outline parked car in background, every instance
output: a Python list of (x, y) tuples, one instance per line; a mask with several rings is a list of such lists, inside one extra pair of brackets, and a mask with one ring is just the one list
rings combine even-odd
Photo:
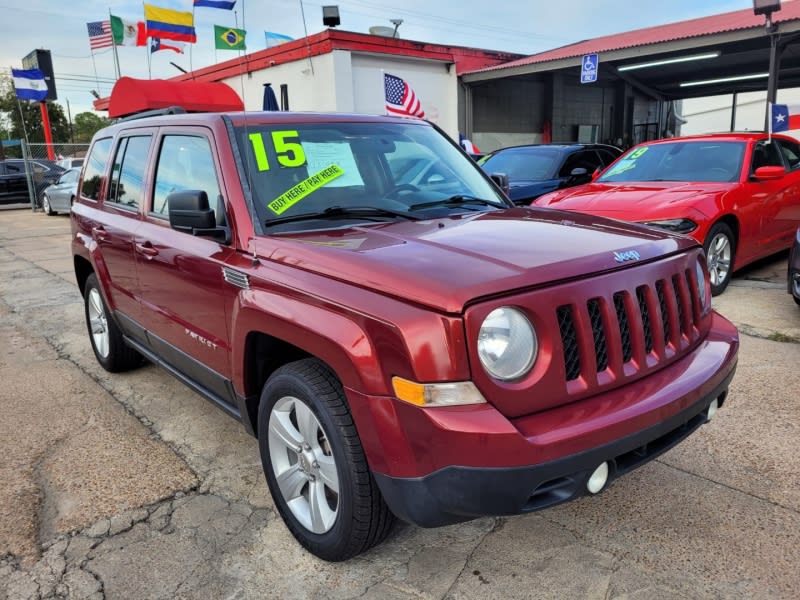
[(796, 303), (800, 306), (800, 229), (798, 229), (795, 236), (794, 244), (790, 253), (788, 264), (788, 291), (793, 297)]
[(620, 156), (621, 150), (613, 146), (598, 144), (539, 144), (504, 148), (487, 155), (478, 162), (488, 174), (501, 173), (508, 175), (510, 190), (510, 199), (516, 204), (529, 204), (544, 193), (563, 188), (588, 183), (592, 175), (598, 168), (603, 169)]
[[(0, 204), (29, 203), (28, 182), (25, 161), (21, 159), (7, 159), (0, 162)], [(56, 181), (64, 170), (53, 161), (43, 160), (27, 161), (30, 166), (37, 202), (41, 199), (41, 194), (45, 188)]]
[(770, 144), (765, 133), (727, 133), (662, 140), (641, 144), (629, 150), (591, 184), (578, 188), (553, 192), (536, 201), (537, 205), (639, 222), (691, 236), (705, 246), (713, 295), (721, 294), (727, 286), (734, 271), (756, 260), (790, 247), (800, 220), (800, 144), (791, 137), (774, 135)]
[(63, 159), (60, 159), (57, 164), (64, 169), (69, 169), (77, 167), (79, 168), (83, 166), (84, 160), (83, 158), (67, 158)]
[(77, 190), (77, 185), (80, 174), (80, 168), (71, 168), (61, 174), (57, 181), (43, 190), (42, 197), (42, 209), (47, 215), (51, 215), (61, 212), (70, 212), (72, 204), (76, 196)]

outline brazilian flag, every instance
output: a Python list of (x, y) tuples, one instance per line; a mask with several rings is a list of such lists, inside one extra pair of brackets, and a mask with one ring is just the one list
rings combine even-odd
[(246, 32), (245, 30), (216, 25), (214, 26), (215, 34), (215, 49), (245, 50), (245, 40)]

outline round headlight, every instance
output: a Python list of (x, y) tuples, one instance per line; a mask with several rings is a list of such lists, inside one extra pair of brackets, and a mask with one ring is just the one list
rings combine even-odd
[(494, 378), (505, 381), (516, 379), (524, 375), (531, 369), (538, 351), (538, 344), (535, 332), (531, 324), (521, 311), (508, 307), (502, 307), (494, 310), (487, 316), (480, 328), (477, 345), (479, 358), (486, 371)]
[(701, 262), (702, 258), (696, 262), (696, 275), (699, 298), (701, 307), (705, 310), (707, 301), (707, 284), (703, 267)]

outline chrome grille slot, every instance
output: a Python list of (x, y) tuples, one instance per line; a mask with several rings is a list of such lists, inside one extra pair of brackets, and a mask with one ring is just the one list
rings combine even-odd
[(613, 295), (615, 309), (619, 325), (622, 347), (623, 362), (626, 363), (632, 359), (633, 351), (630, 325), (625, 305), (625, 300), (626, 294), (622, 292), (618, 292)]
[(667, 304), (664, 279), (656, 282), (656, 290), (659, 302), (662, 323), (664, 343), (667, 344), (671, 341), (671, 336), (670, 317), (667, 308)]
[(597, 371), (599, 372), (608, 368), (608, 352), (606, 334), (603, 322), (601, 304), (600, 299), (597, 298), (587, 301), (587, 307), (589, 314), (594, 344)]
[(653, 348), (653, 339), (649, 309), (647, 303), (646, 292), (647, 286), (639, 286), (636, 290), (636, 294), (642, 320), (642, 324), (644, 337), (644, 342), (645, 352), (648, 353), (652, 352)]
[(581, 370), (581, 365), (577, 334), (571, 308), (569, 305), (562, 305), (557, 310), (557, 317), (562, 341), (566, 378), (568, 382), (576, 379), (580, 376)]

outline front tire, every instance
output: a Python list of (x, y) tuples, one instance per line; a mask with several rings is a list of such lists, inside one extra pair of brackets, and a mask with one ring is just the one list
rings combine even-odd
[(85, 316), (91, 345), (97, 360), (108, 372), (121, 372), (133, 369), (141, 364), (141, 357), (138, 352), (126, 344), (121, 332), (106, 306), (95, 274), (93, 273), (86, 280), (84, 292)]
[(47, 194), (43, 194), (42, 199), (42, 208), (45, 214), (51, 216), (56, 213), (53, 211)]
[(382, 541), (388, 534), (395, 519), (385, 503), (370, 471), (340, 382), (327, 366), (315, 359), (304, 359), (286, 365), (275, 371), (264, 386), (260, 400), (258, 420), (258, 436), (263, 468), (276, 507), (290, 531), (302, 546), (320, 558), (329, 561), (342, 561), (361, 553)]
[(718, 221), (710, 230), (706, 238), (704, 246), (708, 268), (712, 296), (720, 295), (726, 288), (730, 282), (733, 270), (735, 253), (735, 239), (731, 228), (725, 223)]

